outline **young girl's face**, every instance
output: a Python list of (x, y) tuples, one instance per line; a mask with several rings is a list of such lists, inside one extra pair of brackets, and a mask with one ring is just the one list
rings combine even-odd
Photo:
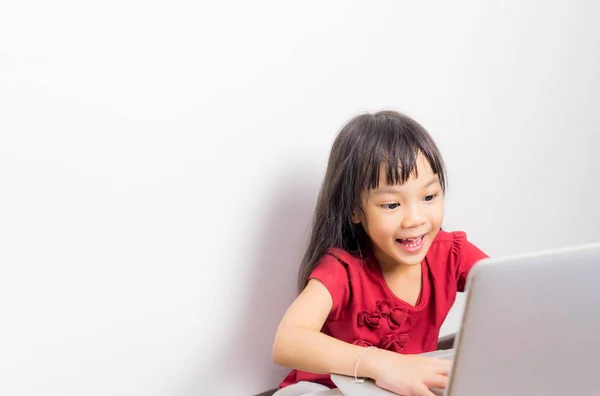
[(421, 263), (440, 229), (444, 212), (444, 202), (438, 175), (433, 173), (431, 166), (423, 155), (419, 155), (417, 159), (417, 171), (418, 177), (414, 174), (402, 185), (387, 185), (385, 168), (382, 164), (378, 188), (366, 191), (362, 195), (362, 204), (364, 215), (362, 219), (355, 216), (354, 221), (360, 221), (374, 244), (374, 253), (381, 266), (387, 269), (391, 269), (400, 265), (413, 266)]

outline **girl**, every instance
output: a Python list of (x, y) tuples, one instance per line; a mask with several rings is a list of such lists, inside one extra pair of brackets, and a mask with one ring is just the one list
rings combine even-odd
[(334, 141), (324, 181), (317, 201), (309, 244), (299, 271), (299, 295), (286, 312), (279, 326), (273, 345), (274, 362), (294, 369), (281, 384), (277, 396), (295, 396), (317, 391), (319, 396), (338, 394), (330, 378), (331, 373), (371, 378), (381, 387), (402, 395), (433, 396), (429, 388), (445, 388), (451, 362), (417, 355), (435, 350), (441, 326), (455, 299), (457, 290), (463, 292), (469, 271), (475, 263), (488, 256), (466, 240), (465, 232), (442, 232), (446, 175), (441, 155), (427, 131), (415, 121), (404, 115), (390, 110), (357, 116), (348, 122)]

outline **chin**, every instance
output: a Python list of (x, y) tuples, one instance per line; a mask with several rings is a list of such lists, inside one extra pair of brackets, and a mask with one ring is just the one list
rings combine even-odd
[(425, 257), (400, 257), (397, 261), (402, 264), (408, 266), (415, 266), (421, 264), (421, 263), (424, 258)]
[(393, 255), (395, 261), (404, 265), (411, 266), (419, 265), (423, 261), (430, 246), (428, 243), (427, 245), (423, 246), (419, 251), (412, 254), (408, 254), (402, 251), (396, 251), (396, 254)]

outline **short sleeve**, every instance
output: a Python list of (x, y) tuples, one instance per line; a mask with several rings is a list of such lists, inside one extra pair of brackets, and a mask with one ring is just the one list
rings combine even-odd
[(349, 277), (347, 264), (343, 262), (330, 253), (326, 253), (321, 259), (309, 277), (309, 279), (318, 279), (328, 289), (333, 301), (332, 309), (329, 316), (330, 320), (339, 320), (341, 310), (349, 303), (350, 290), (349, 289)]
[(467, 235), (463, 232), (454, 232), (454, 237), (452, 251), (456, 264), (456, 272), (457, 290), (464, 293), (468, 276), (468, 275), (472, 267), (478, 262), (483, 259), (488, 258), (488, 256), (473, 244), (467, 240)]

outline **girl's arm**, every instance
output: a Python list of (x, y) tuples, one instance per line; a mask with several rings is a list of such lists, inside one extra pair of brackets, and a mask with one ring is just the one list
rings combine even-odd
[[(344, 342), (324, 334), (320, 331), (332, 308), (333, 302), (328, 290), (319, 280), (311, 279), (304, 290), (291, 305), (283, 317), (276, 334), (272, 352), (274, 361), (279, 365), (319, 374), (327, 374), (334, 373), (353, 376), (358, 357), (366, 348)], [(404, 355), (380, 349), (371, 349), (364, 354), (358, 367), (357, 376), (371, 378), (381, 387), (400, 394), (409, 394), (417, 396), (434, 396), (429, 387), (445, 388), (450, 367), (450, 362), (446, 360), (427, 358), (416, 355)]]
[[(356, 363), (359, 356), (365, 348), (344, 342), (324, 334), (320, 331), (332, 308), (333, 300), (326, 287), (319, 280), (311, 279), (305, 289), (290, 306), (282, 319), (275, 337), (272, 352), (275, 363), (284, 366), (312, 373), (323, 374), (335, 373), (353, 376)], [(360, 361), (358, 376), (373, 378), (373, 372), (371, 363), (374, 350), (366, 353)]]

